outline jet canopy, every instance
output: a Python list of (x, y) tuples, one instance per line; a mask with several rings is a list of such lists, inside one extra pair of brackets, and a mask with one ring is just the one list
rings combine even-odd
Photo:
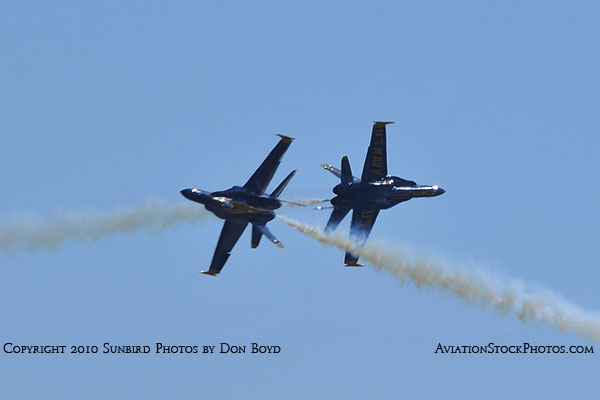
[(402, 178), (395, 176), (388, 175), (385, 178), (386, 183), (391, 184), (395, 186), (417, 186), (416, 182), (410, 180), (406, 180)]

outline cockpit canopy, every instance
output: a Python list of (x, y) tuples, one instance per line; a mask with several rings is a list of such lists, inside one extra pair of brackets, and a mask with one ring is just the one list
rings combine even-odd
[(386, 183), (392, 184), (395, 186), (417, 186), (416, 182), (410, 180), (406, 180), (396, 176), (394, 176), (389, 175), (385, 177)]

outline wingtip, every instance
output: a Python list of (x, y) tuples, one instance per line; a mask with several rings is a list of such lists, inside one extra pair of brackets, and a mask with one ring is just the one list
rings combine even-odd
[(276, 243), (276, 246), (279, 248), (284, 248), (284, 245), (281, 243)]
[(276, 134), (276, 136), (280, 137), (284, 142), (285, 143), (290, 143), (296, 138), (294, 138), (280, 134)]
[(345, 266), (348, 267), (363, 267), (364, 265), (365, 264), (360, 264), (357, 262), (345, 262)]

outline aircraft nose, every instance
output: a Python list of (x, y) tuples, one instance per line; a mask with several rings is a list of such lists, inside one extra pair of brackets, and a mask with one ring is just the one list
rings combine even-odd
[(192, 190), (190, 189), (184, 189), (180, 191), (181, 194), (188, 199), (192, 199)]
[(436, 192), (436, 195), (441, 195), (445, 193), (445, 190), (441, 188), (438, 188)]

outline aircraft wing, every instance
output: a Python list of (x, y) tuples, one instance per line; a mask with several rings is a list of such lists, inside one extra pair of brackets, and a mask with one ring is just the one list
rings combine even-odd
[(334, 207), (334, 209), (331, 214), (326, 226), (324, 230), (327, 233), (335, 230), (340, 223), (350, 210), (350, 209), (341, 208), (337, 207)]
[(263, 194), (265, 191), (280, 163), (281, 159), (293, 140), (294, 139), (280, 134), (281, 139), (246, 183), (244, 186), (248, 191), (259, 194)]
[(221, 270), (229, 257), (232, 250), (248, 224), (248, 222), (241, 222), (226, 220), (223, 226), (218, 242), (210, 267), (209, 271), (203, 271), (202, 273), (215, 276), (220, 273)]
[(387, 174), (387, 161), (386, 138), (386, 125), (393, 122), (380, 122), (376, 121), (373, 125), (372, 134), (363, 169), (361, 180), (364, 182), (373, 182), (385, 177)]
[[(330, 172), (334, 175), (339, 179), (341, 179), (341, 171), (335, 167), (329, 164), (321, 164), (321, 167)], [(355, 182), (359, 182), (360, 180), (359, 178), (355, 177), (353, 177), (353, 181)]]
[[(365, 243), (371, 231), (380, 210), (362, 210), (354, 209), (353, 212), (350, 231), (350, 239), (362, 247)], [(357, 261), (360, 258), (349, 252), (346, 252), (345, 261), (346, 266), (363, 266)]]

